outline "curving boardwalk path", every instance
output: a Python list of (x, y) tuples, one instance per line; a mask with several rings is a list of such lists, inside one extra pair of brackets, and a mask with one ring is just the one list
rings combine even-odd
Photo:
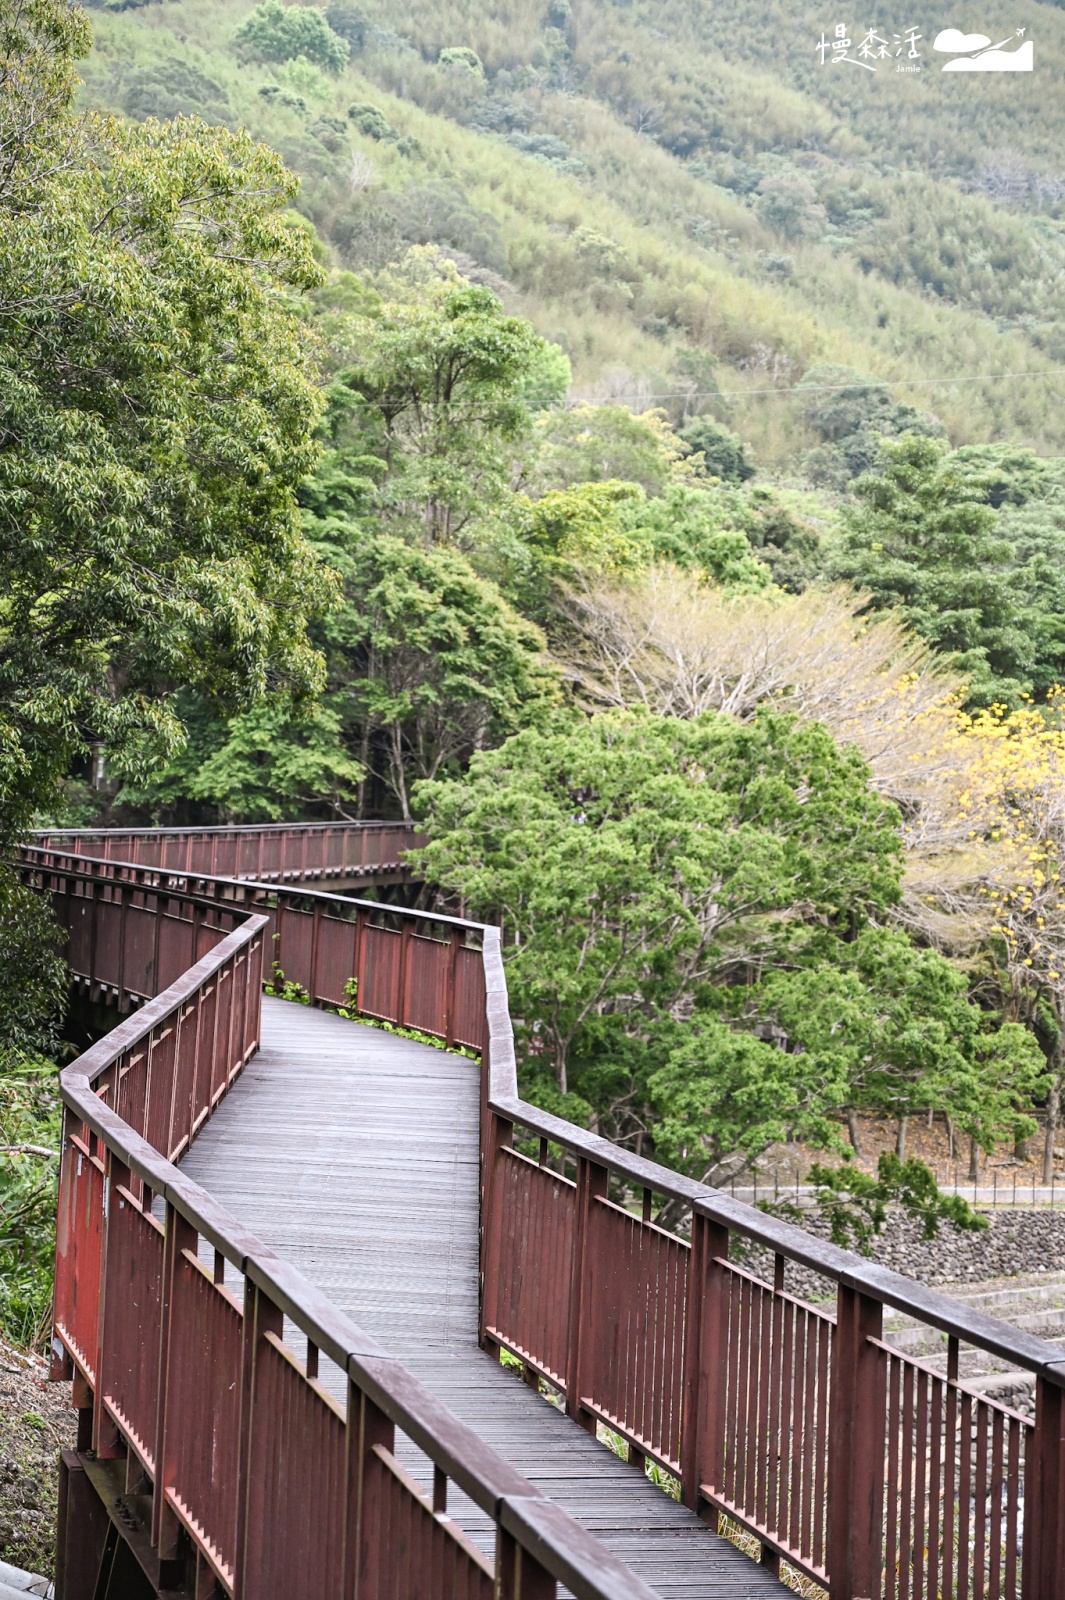
[[(456, 1413), (538, 1487), (592, 1532), (667, 1600), (780, 1600), (784, 1586), (484, 1354), (477, 1346), (478, 1208), (478, 1081), (474, 1062), (315, 1010), (264, 996), (262, 1048), (197, 1139), (182, 1168), (325, 1292), (335, 1304), (384, 1344)], [(474, 1539), (490, 1550), (494, 1525), (454, 1489), (448, 1510)], [(402, 1458), (413, 1475), (428, 1484), (428, 1463), (410, 1446)], [(342, 1381), (322, 1359), (322, 1380)]]

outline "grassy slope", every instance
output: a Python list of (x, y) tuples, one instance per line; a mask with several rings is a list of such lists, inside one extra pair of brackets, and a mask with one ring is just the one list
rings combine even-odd
[[(544, 32), (544, 4), (413, 0), (401, 18), (381, 5), (381, 24), (401, 28), (421, 53), (371, 47), (338, 79), (238, 62), (230, 42), (249, 0), (181, 0), (117, 15), (93, 13), (98, 48), (85, 71), (87, 99), (121, 109), (136, 74), (179, 58), (220, 84), (234, 119), (277, 146), (306, 177), (302, 202), (327, 237), (342, 233), (346, 216), (383, 193), (454, 184), (502, 229), (509, 300), (569, 350), (579, 385), (601, 384), (619, 370), (640, 376), (647, 394), (675, 393), (674, 363), (683, 351), (712, 351), (720, 388), (737, 392), (732, 418), (768, 464), (783, 463), (804, 438), (795, 402), (761, 391), (790, 386), (816, 360), (834, 360), (895, 380), (914, 380), (899, 395), (940, 414), (956, 443), (1006, 436), (1055, 454), (1065, 449), (1065, 232), (1057, 200), (1012, 213), (965, 189), (991, 157), (1017, 172), (1053, 178), (1065, 140), (1065, 99), (1057, 91), (1065, 61), (1065, 12), (1027, 0), (1012, 11), (990, 3), (985, 27), (1029, 21), (1040, 71), (1030, 79), (869, 78), (815, 69), (813, 16), (732, 0), (661, 6), (575, 5), (563, 32)], [(471, 44), (486, 60), (492, 94), (519, 105), (534, 129), (563, 139), (581, 170), (569, 175), (468, 124), (478, 99), (458, 94), (431, 63), (442, 43)], [(800, 173), (814, 183), (831, 219), (819, 238), (785, 239), (761, 223), (744, 188), (778, 172)], [(351, 132), (331, 153), (306, 132), (322, 111), (342, 116), (355, 100), (372, 100), (398, 132), (420, 141), (414, 156)], [(574, 250), (574, 229), (593, 228), (620, 248), (620, 266), (593, 272)], [(257, 91), (269, 81), (296, 87), (307, 113), (266, 104)], [(931, 385), (925, 380), (1004, 372), (1046, 372), (1046, 377)], [(356, 152), (373, 175), (354, 197), (346, 178)], [(641, 93), (651, 102), (652, 132), (636, 133)], [(791, 277), (774, 277), (765, 264), (785, 254)]]

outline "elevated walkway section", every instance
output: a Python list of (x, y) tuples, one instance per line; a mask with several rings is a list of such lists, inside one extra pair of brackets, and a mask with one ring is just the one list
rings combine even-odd
[[(478, 1270), (478, 1067), (470, 1060), (296, 1004), (268, 998), (263, 1001), (261, 1048), (181, 1164), (184, 1170), (386, 1347), (454, 1412), (550, 1499), (569, 1513), (666, 1600), (768, 1600), (785, 1592), (781, 1583), (554, 1407), (477, 1346)], [(465, 1497), (455, 1495), (448, 1511), (488, 1554), (493, 1549), (495, 1526)], [(429, 1484), (429, 1464), (410, 1445), (396, 1454), (413, 1476)], [(340, 1393), (342, 1377), (322, 1364), (320, 1376)]]

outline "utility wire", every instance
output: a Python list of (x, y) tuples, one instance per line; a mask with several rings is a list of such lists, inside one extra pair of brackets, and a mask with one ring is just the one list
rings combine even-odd
[(954, 384), (996, 381), (1042, 377), (1065, 379), (1065, 372), (1053, 369), (1040, 371), (991, 373), (927, 379), (875, 379), (850, 383), (827, 385), (800, 384), (785, 388), (780, 387), (705, 391), (686, 390), (638, 396), (641, 400), (706, 399), (760, 395), (775, 395), (786, 396), (833, 392), (851, 392), (869, 390), (907, 388), (921, 386), (949, 386)]

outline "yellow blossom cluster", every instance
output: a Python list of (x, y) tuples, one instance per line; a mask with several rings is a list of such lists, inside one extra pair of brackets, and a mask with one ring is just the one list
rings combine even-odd
[(979, 837), (993, 845), (992, 865), (978, 889), (989, 908), (991, 928), (1001, 934), (1011, 967), (1021, 979), (1058, 997), (1065, 982), (1065, 889), (1062, 879), (1065, 838), (1065, 689), (1055, 688), (1041, 708), (1029, 703), (1014, 711), (997, 706), (958, 720), (969, 756), (962, 800), (972, 839)]

